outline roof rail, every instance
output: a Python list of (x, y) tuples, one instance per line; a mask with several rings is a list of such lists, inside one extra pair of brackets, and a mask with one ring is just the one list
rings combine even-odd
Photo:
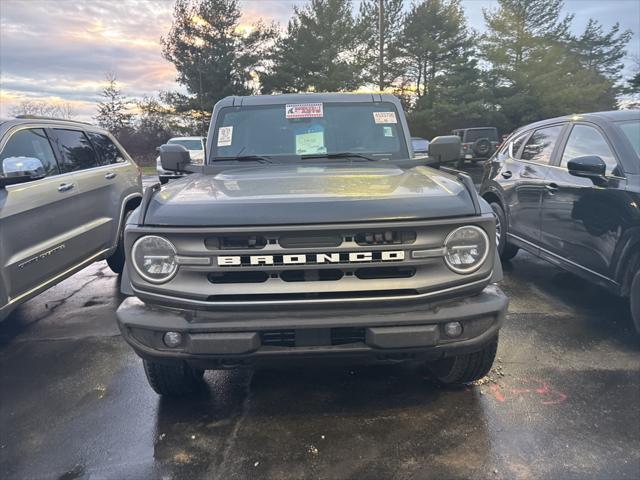
[(93, 125), (92, 123), (86, 122), (71, 119), (67, 119), (54, 117), (44, 116), (28, 114), (15, 115), (15, 119), (23, 119), (46, 120), (51, 120), (67, 122), (76, 123), (87, 125)]

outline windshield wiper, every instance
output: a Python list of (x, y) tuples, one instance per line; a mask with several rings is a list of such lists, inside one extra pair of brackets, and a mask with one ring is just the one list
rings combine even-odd
[(368, 161), (375, 162), (379, 160), (358, 153), (344, 152), (340, 152), (338, 153), (315, 154), (305, 155), (301, 155), (301, 159), (326, 158), (330, 159), (339, 158), (359, 158), (364, 159)]
[(260, 163), (273, 163), (271, 157), (259, 155), (239, 155), (241, 156), (218, 157), (214, 158), (212, 162), (221, 161), (236, 161), (240, 162), (249, 161), (256, 161)]

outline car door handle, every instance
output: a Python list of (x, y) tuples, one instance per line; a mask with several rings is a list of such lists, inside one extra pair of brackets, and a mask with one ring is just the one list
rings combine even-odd
[(510, 171), (505, 171), (501, 173), (501, 174), (503, 178), (508, 179), (512, 177), (512, 172)]
[(548, 183), (550, 184), (546, 184), (545, 187), (548, 193), (553, 194), (557, 191), (559, 187), (558, 186), (556, 183)]
[(60, 192), (65, 192), (73, 189), (76, 186), (72, 183), (64, 183), (59, 185), (58, 190)]
[(109, 179), (108, 180), (115, 178), (117, 175), (116, 173), (112, 172), (107, 172), (109, 173), (105, 174), (105, 179)]

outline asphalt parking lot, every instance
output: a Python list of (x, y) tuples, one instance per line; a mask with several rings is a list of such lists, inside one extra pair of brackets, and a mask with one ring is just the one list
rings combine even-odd
[(147, 384), (139, 359), (119, 336), (114, 313), (122, 298), (118, 292), (118, 279), (101, 261), (18, 308), (0, 327), (0, 477), (11, 479), (35, 478), (74, 479), (200, 478), (355, 479), (381, 478), (614, 479), (640, 478), (640, 339), (635, 335), (627, 304), (604, 291), (522, 252), (506, 266), (503, 287), (511, 301), (494, 369), (486, 379), (466, 389), (442, 389), (417, 365), (394, 365), (382, 367), (295, 367), (278, 370), (207, 372), (208, 393), (189, 399), (160, 399)]

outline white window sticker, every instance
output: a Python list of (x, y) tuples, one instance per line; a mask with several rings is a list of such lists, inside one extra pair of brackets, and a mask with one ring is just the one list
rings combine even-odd
[(389, 126), (384, 126), (383, 128), (384, 136), (387, 137), (393, 137), (393, 128)]
[(232, 144), (233, 126), (223, 127), (219, 128), (217, 147), (227, 146), (231, 146)]
[(323, 103), (310, 103), (308, 104), (288, 104), (285, 106), (286, 116), (287, 119), (312, 118), (323, 118)]
[(373, 112), (374, 120), (376, 124), (397, 124), (397, 121), (395, 112)]
[(324, 144), (324, 132), (320, 131), (320, 132), (303, 133), (303, 134), (296, 135), (296, 154), (300, 155), (317, 154), (322, 154), (327, 152), (326, 148)]

